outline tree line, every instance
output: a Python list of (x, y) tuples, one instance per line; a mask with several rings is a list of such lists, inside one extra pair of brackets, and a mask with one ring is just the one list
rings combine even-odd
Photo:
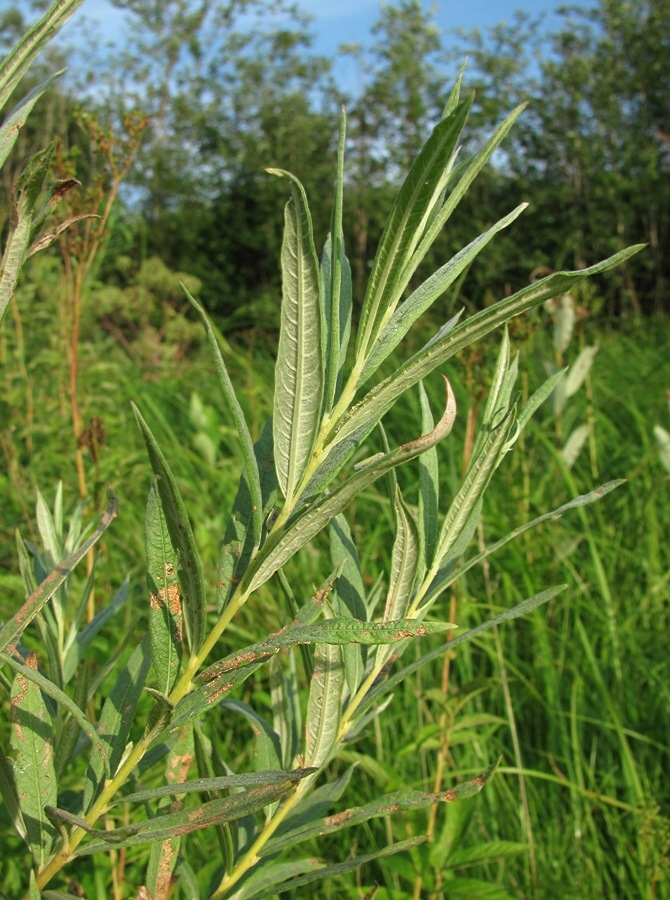
[[(598, 286), (597, 310), (611, 318), (666, 312), (669, 273), (670, 167), (670, 0), (601, 0), (591, 8), (564, 7), (552, 34), (525, 14), (483, 33), (471, 32), (447, 42), (419, 0), (405, 0), (383, 7), (368, 42), (341, 48), (357, 72), (356, 88), (345, 93), (334, 78), (334, 61), (314, 53), (309, 21), (283, 0), (112, 0), (126, 15), (130, 37), (123, 45), (105, 52), (78, 34), (79, 60), (29, 121), (15, 151), (17, 166), (55, 130), (59, 136), (53, 177), (77, 177), (83, 188), (66, 196), (72, 212), (99, 211), (113, 186), (120, 194), (93, 277), (120, 290), (131, 284), (147, 258), (159, 258), (168, 268), (197, 278), (204, 304), (230, 329), (272, 320), (279, 295), (279, 265), (285, 185), (265, 172), (271, 166), (294, 172), (306, 188), (318, 236), (327, 234), (341, 107), (347, 114), (345, 237), (355, 287), (363, 284), (398, 182), (439, 117), (464, 60), (463, 88), (474, 91), (474, 126), (463, 159), (509, 110), (523, 101), (529, 105), (499, 156), (468, 194), (454, 223), (436, 244), (426, 267), (438, 265), (522, 201), (531, 201), (528, 211), (497, 239), (459, 285), (457, 302), (480, 307), (519, 288), (533, 272), (587, 266), (630, 244), (645, 241), (649, 248)], [(31, 11), (18, 4), (0, 16), (0, 33), (9, 45)], [(64, 60), (47, 60), (50, 70), (72, 55), (64, 48)], [(82, 58), (82, 47), (93, 48), (90, 62)], [(11, 197), (10, 172), (4, 194)]]

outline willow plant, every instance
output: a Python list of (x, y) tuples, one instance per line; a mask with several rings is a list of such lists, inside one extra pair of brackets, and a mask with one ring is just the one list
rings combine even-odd
[[(273, 416), (254, 444), (210, 321), (193, 298), (189, 298), (203, 321), (224, 396), (239, 438), (242, 460), (239, 489), (223, 536), (217, 585), (207, 585), (189, 518), (168, 461), (139, 409), (134, 409), (154, 475), (146, 507), (147, 631), (122, 664), (115, 659), (91, 681), (90, 643), (124, 601), (125, 588), (89, 624), (84, 621), (89, 580), (81, 598), (72, 596), (71, 571), (117, 516), (115, 498), (88, 539), (79, 519), (65, 535), (60, 498), (53, 512), (41, 500), (38, 519), (46, 551), (30, 560), (22, 540), (18, 548), (28, 599), (0, 631), (2, 681), (11, 705), (11, 748), (0, 749), (0, 790), (15, 829), (33, 858), (25, 897), (66, 897), (58, 890), (81, 857), (147, 845), (148, 870), (139, 895), (167, 899), (175, 884), (183, 897), (261, 898), (355, 869), (367, 861), (410, 849), (424, 838), (411, 838), (332, 865), (301, 852), (302, 843), (380, 817), (464, 798), (480, 790), (494, 773), (495, 761), (477, 777), (436, 794), (403, 790), (343, 811), (338, 804), (354, 773), (328, 780), (328, 767), (344, 746), (384, 713), (396, 684), (445, 650), (444, 644), (401, 667), (397, 661), (414, 640), (457, 627), (434, 616), (437, 602), (455, 579), (526, 529), (600, 497), (616, 484), (605, 485), (518, 529), (479, 554), (467, 556), (487, 486), (529, 418), (559, 383), (558, 372), (522, 406), (515, 386), (517, 370), (504, 323), (571, 288), (583, 279), (613, 267), (637, 251), (634, 247), (588, 269), (554, 274), (467, 318), (456, 313), (418, 350), (383, 378), (377, 372), (431, 305), (446, 292), (494, 236), (523, 213), (523, 203), (415, 287), (417, 270), (455, 208), (522, 111), (515, 109), (476, 154), (460, 163), (457, 153), (472, 101), (461, 97), (459, 78), (441, 120), (422, 149), (396, 198), (378, 249), (354, 330), (351, 278), (342, 238), (345, 120), (341, 125), (332, 220), (320, 261), (317, 256), (307, 198), (299, 180), (281, 169), (268, 170), (289, 188), (281, 261), (283, 285)], [(468, 469), (456, 493), (445, 502), (439, 497), (439, 443), (448, 437), (457, 414), (454, 393), (444, 374), (445, 407), (434, 417), (422, 381), (439, 373), (452, 356), (497, 329), (502, 329), (497, 365)], [(389, 492), (396, 523), (391, 564), (384, 589), (369, 590), (345, 512), (353, 499), (375, 482)], [(296, 609), (282, 629), (239, 650), (236, 616), (272, 578), (291, 593)], [(236, 774), (230, 764), (240, 751), (231, 747), (224, 774), (213, 766), (208, 735), (241, 714), (254, 726), (253, 770)], [(323, 561), (323, 583), (314, 591), (291, 590), (283, 567), (325, 528), (330, 536), (330, 558)], [(423, 429), (398, 447), (390, 447), (381, 421), (399, 398), (411, 391), (420, 405)], [(217, 873), (202, 885), (187, 862), (190, 833), (214, 828), (221, 854)], [(529, 613), (563, 589), (549, 589), (448, 642), (451, 649), (487, 627)], [(240, 688), (252, 676), (268, 678), (273, 716), (239, 700)], [(404, 497), (394, 470), (412, 461), (418, 470), (418, 505)], [(38, 626), (42, 651), (25, 650), (23, 631)], [(369, 438), (377, 431), (383, 451), (362, 460)], [(97, 702), (102, 682), (116, 671), (109, 694)], [(307, 684), (307, 704), (301, 704), (301, 683)]]

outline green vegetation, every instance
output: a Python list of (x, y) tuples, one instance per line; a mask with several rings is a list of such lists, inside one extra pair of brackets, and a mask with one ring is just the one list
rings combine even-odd
[[(670, 818), (665, 778), (670, 731), (666, 628), (668, 583), (667, 324), (661, 317), (614, 329), (597, 317), (604, 307), (639, 314), (661, 308), (657, 287), (637, 279), (637, 248), (621, 249), (629, 224), (617, 233), (613, 259), (592, 266), (593, 243), (576, 243), (578, 271), (550, 274), (458, 320), (459, 301), (496, 293), (496, 279), (482, 288), (496, 245), (514, 230), (517, 266), (527, 229), (516, 198), (497, 222), (469, 217), (481, 236), (458, 234), (483, 192), (504, 203), (521, 170), (509, 146), (520, 108), (485, 133), (487, 110), (467, 97), (459, 78), (435, 131), (392, 147), (388, 125), (432, 115), (438, 75), (411, 66), (439, 49), (416, 3), (385, 11), (377, 53), (388, 51), (386, 69), (370, 71), (380, 112), (375, 135), (362, 97), (350, 113), (350, 148), (342, 115), (338, 151), (328, 155), (330, 117), (323, 114), (319, 163), (302, 183), (283, 169), (272, 169), (258, 192), (266, 145), (252, 162), (252, 132), (231, 100), (246, 176), (218, 185), (245, 210), (252, 195), (267, 243), (251, 243), (243, 309), (223, 305), (209, 320), (211, 286), (231, 262), (224, 234), (220, 258), (201, 244), (203, 271), (188, 265), (195, 195), (212, 171), (206, 159), (164, 216), (156, 199), (179, 170), (165, 140), (187, 100), (149, 91), (120, 113), (120, 132), (98, 112), (72, 111), (95, 152), (68, 156), (54, 145), (17, 171), (2, 274), (0, 536), (0, 847), (0, 891), (7, 897), (220, 897), (305, 896), (316, 887), (322, 897), (662, 897), (670, 866)], [(261, 112), (281, 163), (315, 119), (313, 109), (293, 105), (312, 66), (301, 67), (298, 33), (277, 32), (271, 64), (277, 68)], [(170, 32), (192, 50), (208, 23), (181, 3), (164, 4), (166, 19), (139, 1), (144, 57), (177, 69), (186, 57), (160, 55)], [(57, 3), (0, 70), (0, 100), (7, 102), (31, 60), (79, 3)], [(240, 85), (266, 84), (256, 45), (225, 29), (220, 66), (240, 55)], [(145, 191), (148, 228), (139, 254), (134, 214), (118, 206), (124, 180), (133, 176)], [(185, 252), (161, 256), (151, 241), (178, 222)], [(503, 176), (486, 165), (502, 143), (516, 169)], [(281, 240), (282, 301), (274, 301), (273, 242)], [(24, 138), (9, 116), (0, 128), (0, 149)], [(275, 233), (265, 210), (287, 198), (284, 226)], [(614, 270), (641, 287), (634, 299), (606, 275)], [(409, 31), (424, 40), (422, 54), (403, 54)], [(210, 121), (197, 108), (184, 144)], [(218, 218), (205, 199), (202, 228)], [(337, 169), (334, 198), (322, 194)], [(283, 145), (277, 122), (294, 129)], [(392, 181), (412, 166), (399, 191)]]

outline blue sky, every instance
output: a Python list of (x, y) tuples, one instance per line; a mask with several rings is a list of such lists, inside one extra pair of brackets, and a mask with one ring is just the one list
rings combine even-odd
[[(340, 44), (354, 42), (365, 44), (370, 37), (370, 29), (380, 15), (381, 0), (297, 0), (297, 5), (312, 17), (316, 51), (334, 57)], [(535, 15), (545, 14), (549, 25), (556, 24), (557, 18), (551, 15), (562, 0), (440, 0), (433, 2), (421, 0), (425, 10), (433, 10), (436, 23), (449, 41), (448, 34), (452, 29), (476, 27), (482, 29), (502, 21), (511, 22), (515, 10), (520, 9)], [(75, 30), (82, 15), (98, 26), (103, 37), (111, 40), (122, 35), (124, 13), (112, 6), (108, 0), (87, 0), (66, 29), (70, 33)]]

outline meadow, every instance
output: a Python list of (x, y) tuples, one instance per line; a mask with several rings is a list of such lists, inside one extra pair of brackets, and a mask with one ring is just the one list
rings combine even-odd
[[(126, 119), (134, 142), (118, 168), (112, 140), (91, 118), (85, 120), (114, 177), (93, 182), (99, 216), (70, 207), (54, 230), (42, 224), (78, 182), (52, 178), (58, 142), (32, 156), (11, 187), (0, 286), (0, 567), (0, 897), (53, 900), (74, 896), (118, 900), (247, 900), (284, 895), (365, 898), (664, 898), (670, 878), (667, 757), (670, 747), (667, 627), (670, 456), (668, 318), (641, 314), (627, 262), (649, 248), (612, 242), (611, 256), (564, 272), (541, 267), (485, 302), (470, 302), (471, 277), (491, 241), (527, 210), (525, 201), (459, 248), (447, 263), (436, 249), (448, 221), (524, 110), (520, 104), (461, 159), (473, 95), (461, 95), (461, 72), (436, 124), (396, 191), (370, 263), (352, 269), (345, 253), (347, 115), (341, 111), (329, 232), (315, 235), (306, 191), (297, 177), (280, 168), (266, 169), (285, 201), (279, 288), (268, 282), (236, 324), (203, 308), (199, 280), (147, 252), (135, 263), (121, 248), (133, 242), (113, 203), (149, 120)], [(0, 65), (0, 107), (11, 97), (27, 67), (82, 0), (58, 0)], [(21, 98), (0, 127), (0, 159), (4, 164), (33, 105), (53, 79)], [(607, 321), (614, 271), (622, 272), (620, 316)]]
[[(400, 684), (384, 716), (333, 761), (329, 777), (336, 780), (354, 763), (356, 787), (346, 806), (401, 788), (434, 791), (471, 776), (501, 758), (495, 778), (475, 798), (367, 824), (358, 832), (314, 843), (312, 853), (341, 860), (355, 855), (359, 846), (378, 848), (430, 829), (435, 841), (326, 882), (321, 895), (361, 897), (377, 883), (377, 897), (665, 897), (670, 863), (666, 770), (670, 731), (667, 644), (670, 481), (654, 441), (653, 426), (668, 421), (668, 327), (664, 320), (614, 328), (586, 319), (565, 355), (570, 364), (581, 345), (598, 343), (599, 349), (585, 382), (558, 417), (549, 399), (492, 481), (472, 547), (482, 547), (527, 521), (611, 479), (627, 481), (598, 503), (531, 530), (462, 577), (439, 599), (439, 617), (467, 628), (545, 588), (566, 582), (569, 589), (526, 619), (503, 625), (446, 654)], [(239, 445), (203, 340), (182, 355), (132, 361), (117, 342), (91, 327), (81, 342), (82, 416), (100, 418), (106, 434), (95, 465), (88, 456), (99, 504), (109, 483), (119, 498), (119, 515), (101, 542), (96, 563), (96, 603), (104, 605), (129, 575), (129, 597), (92, 645), (98, 665), (138, 640), (148, 628), (142, 524), (151, 475), (128, 401), (143, 408), (170, 459), (190, 515), (208, 579), (215, 580), (221, 536), (242, 465)], [(2, 333), (5, 408), (3, 492), (1, 556), (4, 616), (22, 601), (14, 528), (39, 547), (41, 542), (33, 504), (38, 486), (50, 506), (61, 479), (66, 523), (78, 499), (66, 404), (67, 356), (53, 336), (58, 310), (44, 298), (25, 315), (26, 346), (17, 347), (17, 329), (6, 325)], [(460, 405), (454, 433), (439, 446), (443, 495), (450, 496), (463, 468), (468, 424), (485, 398), (497, 349), (491, 339), (472, 357), (457, 358), (446, 369)], [(255, 438), (270, 412), (276, 335), (256, 328), (226, 343), (227, 358)], [(389, 569), (393, 538), (393, 511), (387, 496), (373, 487), (363, 492), (348, 512), (370, 586)], [(90, 897), (128, 897), (128, 886), (142, 883), (143, 854), (122, 851), (79, 861), (75, 876)], [(266, 586), (230, 632), (242, 647), (286, 621), (286, 599)], [(526, 392), (543, 381), (545, 361), (554, 355), (550, 314), (535, 313), (520, 342)], [(292, 561), (288, 579), (308, 597), (323, 579), (324, 539)], [(0, 882), (6, 897), (18, 896), (23, 874), (18, 842), (9, 837), (7, 815), (2, 813), (3, 847)], [(189, 837), (188, 860), (204, 882), (218, 865), (216, 841), (205, 830)], [(229, 747), (236, 747), (235, 770), (249, 766), (250, 743), (242, 723), (215, 728), (221, 763)], [(420, 429), (415, 403), (394, 409), (387, 427), (390, 438)], [(581, 423), (589, 424), (589, 438), (570, 467), (559, 453), (568, 434)], [(240, 697), (261, 710), (269, 705), (267, 678), (261, 674), (245, 685)], [(416, 472), (406, 472), (404, 487), (416, 499)], [(81, 575), (71, 592), (76, 596), (86, 579)]]

